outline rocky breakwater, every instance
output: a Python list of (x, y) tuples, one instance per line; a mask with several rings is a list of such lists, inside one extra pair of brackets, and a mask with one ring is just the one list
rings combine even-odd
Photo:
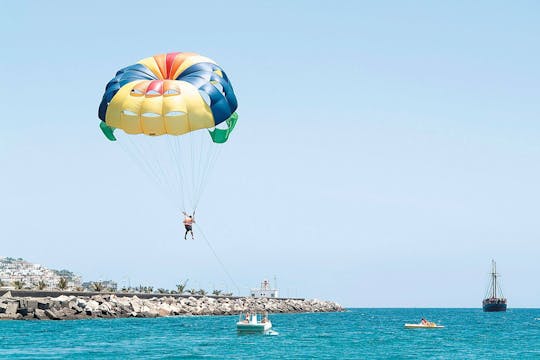
[(186, 315), (231, 315), (243, 312), (292, 313), (307, 312), (336, 312), (344, 310), (340, 305), (330, 301), (294, 299), (204, 297), (156, 297), (148, 299), (142, 299), (135, 296), (118, 296), (113, 294), (86, 296), (69, 296), (63, 295), (56, 297), (35, 298), (29, 297), (16, 297), (4, 296), (0, 298), (0, 319), (56, 320), (96, 318), (156, 317)]

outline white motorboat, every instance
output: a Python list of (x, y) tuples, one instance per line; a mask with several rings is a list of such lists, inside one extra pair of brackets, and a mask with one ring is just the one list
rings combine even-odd
[(263, 333), (268, 331), (272, 328), (272, 324), (265, 313), (264, 317), (259, 314), (241, 314), (237, 323), (237, 331), (244, 333)]

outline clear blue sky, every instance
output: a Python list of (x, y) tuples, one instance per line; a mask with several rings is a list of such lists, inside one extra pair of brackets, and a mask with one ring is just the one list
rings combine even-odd
[(54, 268), (70, 268), (86, 280), (107, 279), (169, 288), (189, 277), (191, 287), (235, 289), (204, 241), (185, 242), (178, 213), (119, 148), (105, 140), (98, 128), (97, 110), (104, 87), (118, 69), (155, 54), (173, 51), (194, 51), (213, 58), (227, 71), (239, 100), (239, 124), (214, 171), (198, 211), (199, 220), (220, 258), (244, 293), (265, 278), (277, 277), (282, 294), (335, 300), (347, 306), (479, 307), (487, 284), (491, 257), (498, 262), (504, 292), (512, 307), (540, 307), (540, 239), (539, 218), (540, 151), (540, 4), (536, 1), (381, 1), (377, 2), (255, 1), (95, 1), (84, 3), (69, 1), (13, 1), (4, 3), (0, 14), (2, 127), (0, 134), (0, 239), (0, 255), (19, 257)]

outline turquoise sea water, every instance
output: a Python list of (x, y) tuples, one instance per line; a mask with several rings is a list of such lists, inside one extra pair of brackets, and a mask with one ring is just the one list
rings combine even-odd
[[(540, 309), (510, 309), (505, 313), (484, 313), (479, 309), (352, 309), (343, 313), (295, 314), (276, 314), (270, 316), (278, 336), (252, 335), (237, 335), (235, 327), (238, 316), (219, 316), (179, 317), (148, 319), (108, 319), (61, 321), (0, 321), (0, 359), (159, 359), (163, 358), (196, 359), (200, 358), (221, 359), (379, 359), (413, 359), (417, 358), (440, 359), (540, 359), (540, 319)], [(404, 329), (403, 324), (418, 322), (422, 316), (447, 327), (443, 329)]]

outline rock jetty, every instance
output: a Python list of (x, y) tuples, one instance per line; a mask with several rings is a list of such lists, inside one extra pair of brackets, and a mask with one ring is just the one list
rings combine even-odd
[(339, 304), (327, 301), (298, 299), (246, 298), (209, 297), (205, 296), (197, 297), (189, 297), (157, 296), (146, 299), (132, 296), (109, 294), (86, 296), (61, 295), (56, 297), (14, 297), (7, 293), (0, 297), (0, 319), (43, 320), (58, 320), (100, 318), (121, 318), (132, 317), (147, 318), (184, 315), (231, 315), (243, 312), (292, 313), (309, 312), (338, 312), (344, 310)]

